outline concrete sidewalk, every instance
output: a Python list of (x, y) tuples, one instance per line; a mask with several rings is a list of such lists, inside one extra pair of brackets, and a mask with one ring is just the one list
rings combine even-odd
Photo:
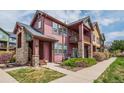
[(16, 80), (4, 71), (1, 69), (0, 70), (0, 83), (18, 83)]
[(102, 62), (99, 63), (95, 65), (81, 70), (76, 72), (74, 72), (70, 74), (69, 74), (66, 76), (53, 81), (50, 83), (91, 83), (101, 75), (107, 68), (108, 67), (110, 67), (108, 66), (116, 60), (116, 58), (114, 57), (112, 58), (111, 58)]
[(51, 63), (47, 63), (47, 65), (42, 66), (48, 68), (49, 68), (56, 71), (63, 73), (67, 75), (69, 75), (75, 73), (75, 72), (69, 70), (59, 67), (59, 64)]

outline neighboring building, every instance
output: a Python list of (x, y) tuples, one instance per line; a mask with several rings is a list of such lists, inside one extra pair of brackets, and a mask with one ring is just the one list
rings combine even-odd
[(0, 51), (5, 51), (14, 50), (16, 46), (16, 38), (14, 34), (10, 32), (8, 32), (6, 31), (1, 28), (0, 29)]
[(99, 26), (97, 22), (94, 22), (93, 25), (94, 29), (93, 34), (93, 52), (99, 52), (102, 51), (100, 52), (104, 51), (104, 45), (105, 37), (103, 33), (101, 33)]
[(17, 22), (15, 27), (14, 32), (15, 33), (17, 38), (17, 42), (16, 55), (17, 63), (22, 64), (26, 64), (30, 62), (33, 66), (38, 66), (40, 61), (41, 63), (43, 59), (48, 60), (48, 62), (60, 62), (64, 59), (68, 58), (69, 57), (92, 57), (93, 55), (93, 51), (92, 34), (94, 30), (93, 27), (92, 23), (89, 16), (74, 22), (70, 23), (71, 24), (66, 24), (41, 11), (37, 11), (34, 16), (30, 25), (28, 25), (21, 23)]

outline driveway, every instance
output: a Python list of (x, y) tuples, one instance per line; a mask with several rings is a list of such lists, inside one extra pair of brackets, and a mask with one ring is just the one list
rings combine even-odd
[[(52, 83), (91, 83), (96, 79), (108, 68), (110, 64), (114, 62), (116, 59), (115, 57), (109, 59), (107, 60), (103, 60), (105, 61), (96, 64), (96, 65), (86, 68), (83, 69), (76, 72), (68, 73), (68, 70), (67, 71), (68, 75), (67, 73), (67, 76), (57, 79), (51, 82)], [(55, 69), (58, 71), (60, 70)]]

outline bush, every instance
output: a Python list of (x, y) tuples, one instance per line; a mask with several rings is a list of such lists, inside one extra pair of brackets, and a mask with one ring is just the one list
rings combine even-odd
[(13, 55), (13, 56), (10, 60), (11, 63), (16, 62), (16, 55)]
[(62, 64), (63, 65), (74, 67), (83, 67), (90, 66), (96, 64), (96, 60), (93, 58), (71, 58), (69, 59), (64, 61)]
[(73, 67), (77, 67), (76, 66), (75, 62), (79, 62), (82, 61), (81, 58), (71, 58), (69, 59), (64, 61), (63, 64), (64, 65)]
[(91, 66), (95, 64), (96, 64), (96, 60), (93, 58), (84, 58), (83, 61), (84, 62), (88, 65), (86, 66)]
[(105, 53), (104, 51), (104, 53), (106, 57), (106, 59), (110, 58), (111, 56), (111, 54), (110, 53), (106, 51)]
[(10, 61), (13, 56), (13, 52), (9, 52), (3, 51), (1, 52), (0, 53), (0, 63), (3, 63), (1, 64), (5, 63), (10, 62)]
[(124, 54), (122, 53), (118, 53), (117, 55), (116, 53), (116, 57), (124, 57)]
[(97, 61), (102, 61), (106, 59), (106, 57), (105, 53), (101, 52), (95, 52), (94, 51), (93, 56)]

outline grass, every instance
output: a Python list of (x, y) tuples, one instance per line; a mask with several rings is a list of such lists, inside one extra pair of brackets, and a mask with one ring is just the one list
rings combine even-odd
[(48, 68), (42, 68), (38, 69), (34, 68), (36, 69), (32, 68), (20, 68), (22, 69), (13, 70), (8, 72), (8, 74), (9, 74), (13, 77), (18, 81), (21, 83), (46, 83), (61, 77), (66, 76), (64, 74), (50, 69)]
[(96, 83), (124, 83), (124, 57), (119, 57), (114, 61), (115, 62), (111, 64), (103, 74), (99, 77), (97, 77), (99, 78), (93, 81)]

